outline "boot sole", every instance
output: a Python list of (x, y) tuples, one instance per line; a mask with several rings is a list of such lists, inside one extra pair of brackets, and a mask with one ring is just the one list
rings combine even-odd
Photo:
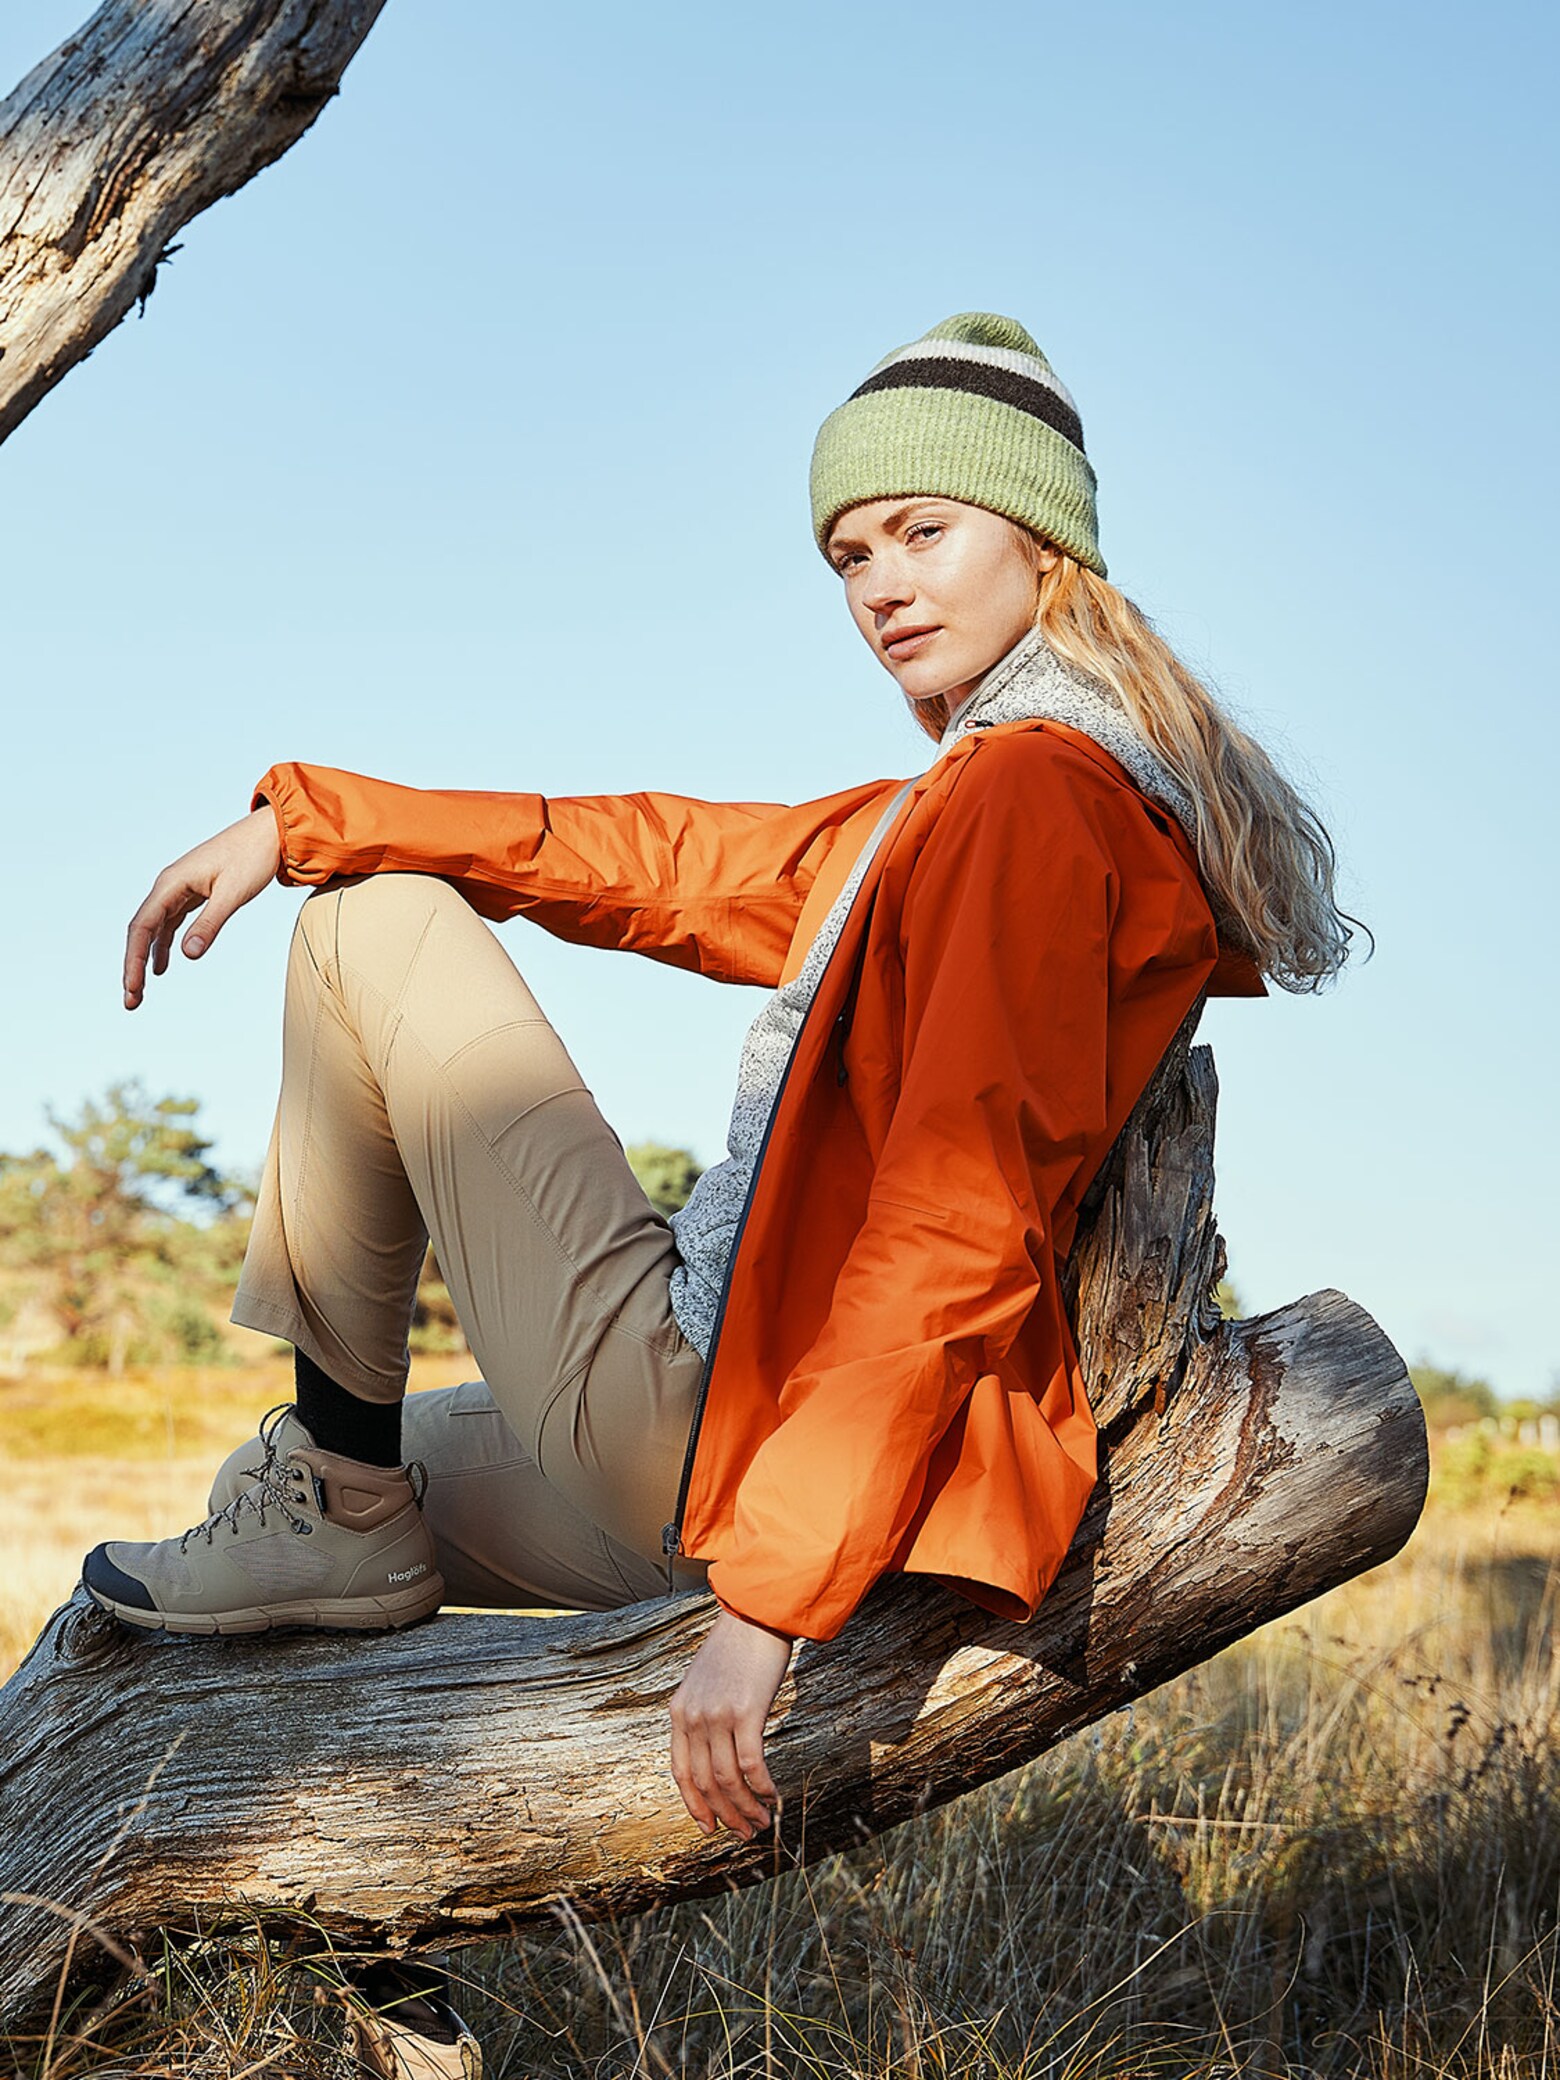
[(187, 1613), (150, 1611), (116, 1601), (88, 1585), (88, 1592), (100, 1606), (122, 1621), (139, 1629), (205, 1636), (253, 1634), (283, 1628), (353, 1631), (378, 1631), (403, 1628), (435, 1613), (444, 1601), (444, 1581), (436, 1573), (413, 1587), (393, 1595), (344, 1599), (302, 1600), (213, 1613)]

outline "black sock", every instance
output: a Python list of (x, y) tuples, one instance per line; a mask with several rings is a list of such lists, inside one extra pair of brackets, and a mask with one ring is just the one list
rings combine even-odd
[(401, 1465), (401, 1402), (372, 1403), (338, 1386), (305, 1353), (295, 1350), (295, 1394), (298, 1418), (321, 1449), (375, 1465), (391, 1467)]

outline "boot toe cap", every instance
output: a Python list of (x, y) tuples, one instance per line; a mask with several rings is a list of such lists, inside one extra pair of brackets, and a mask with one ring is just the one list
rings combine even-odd
[(145, 1583), (125, 1571), (111, 1555), (110, 1543), (100, 1543), (88, 1553), (83, 1563), (82, 1578), (87, 1588), (115, 1602), (151, 1612), (157, 1609), (152, 1593)]

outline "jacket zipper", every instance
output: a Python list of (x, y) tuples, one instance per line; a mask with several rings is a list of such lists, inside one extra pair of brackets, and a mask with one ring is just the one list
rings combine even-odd
[[(692, 1471), (734, 1271), (768, 1145), (796, 1059), (824, 981), (823, 974), (797, 1032), (786, 1061), (754, 1163), (749, 1189), (729, 1250), (709, 1346), (698, 1384), (672, 1519), (663, 1526), (662, 1544), (669, 1594), (675, 1593), (674, 1560), (683, 1553), (681, 1531), (691, 1484)], [(835, 1020), (834, 1038), (840, 1052), (836, 1079), (841, 1086), (848, 1080), (844, 1064), (844, 1047), (865, 961), (866, 935), (864, 930), (844, 1002)], [(889, 829), (885, 829), (879, 842), (883, 846), (915, 784), (914, 780), (907, 782), (894, 806)]]
[(698, 1439), (703, 1422), (711, 1376), (725, 1317), (732, 1278), (762, 1165), (811, 1011), (809, 1004), (786, 1061), (755, 1161), (752, 1178), (728, 1255), (709, 1346), (698, 1385), (673, 1516), (663, 1527), (662, 1540), (669, 1594), (675, 1593), (674, 1561), (682, 1552), (681, 1528), (686, 1509)]
[(841, 1010), (835, 1021), (834, 1042), (838, 1051), (837, 1074), (837, 1086), (842, 1087), (849, 1081), (845, 1061), (845, 1046), (859, 993), (866, 955), (866, 933), (864, 932), (857, 953)]

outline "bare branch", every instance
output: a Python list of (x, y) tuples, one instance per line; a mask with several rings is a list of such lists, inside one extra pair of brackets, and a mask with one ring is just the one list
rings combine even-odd
[(213, 202), (237, 190), (300, 138), (339, 89), (340, 76), (372, 26), (385, 0), (108, 0), (82, 29), (37, 66), (0, 106), (0, 441), (138, 302), (143, 306), (181, 228)]

